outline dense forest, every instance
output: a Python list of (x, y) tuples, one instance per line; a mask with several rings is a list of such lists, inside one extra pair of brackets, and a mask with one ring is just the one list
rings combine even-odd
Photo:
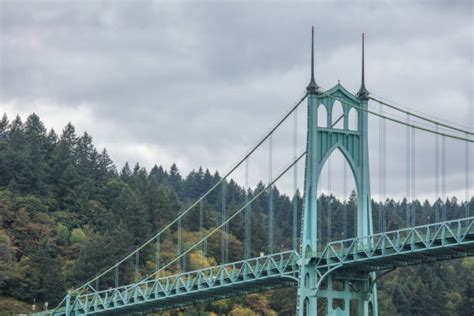
[[(46, 301), (52, 307), (62, 299), (66, 290), (80, 285), (146, 240), (175, 217), (185, 207), (221, 179), (220, 173), (199, 168), (184, 176), (174, 164), (168, 170), (156, 164), (149, 172), (137, 163), (132, 167), (127, 163), (118, 171), (105, 149), (97, 151), (89, 134), (77, 135), (72, 124), (67, 124), (59, 135), (52, 129), (48, 131), (37, 115), (32, 113), (24, 123), (18, 115), (10, 121), (5, 114), (0, 121), (0, 315), (30, 311), (33, 303), (38, 311), (43, 309)], [(378, 282), (380, 311), (381, 315), (472, 315), (474, 310), (474, 257), (399, 269), (386, 275)], [(295, 289), (280, 289), (261, 294), (213, 302), (188, 308), (186, 313), (241, 315), (292, 315), (295, 310)], [(388, 199), (383, 204), (373, 201), (374, 223), (378, 223), (378, 210), (383, 207), (387, 214), (387, 230), (403, 227), (406, 219), (405, 209), (413, 209), (418, 224), (430, 222), (444, 209), (449, 219), (463, 217), (466, 209), (474, 215), (474, 198), (468, 204), (451, 197), (445, 201), (439, 200), (433, 205), (426, 201), (407, 202)], [(320, 196), (322, 226), (332, 223), (331, 236), (321, 229), (321, 240), (339, 239), (343, 233), (352, 236), (354, 227), (350, 225), (345, 233), (342, 227), (343, 210), (348, 211), (347, 223), (353, 222), (356, 196), (352, 194), (344, 203), (332, 196)], [(276, 187), (273, 192), (275, 204), (275, 246), (280, 250), (291, 246), (292, 198), (280, 193)], [(266, 250), (268, 196), (261, 195), (252, 206), (252, 255)], [(244, 237), (243, 218), (239, 217), (229, 228), (229, 261), (242, 258)], [(226, 183), (226, 203), (231, 209), (263, 187), (263, 182), (249, 192), (232, 180)], [(206, 229), (215, 226), (221, 218), (220, 197), (217, 193), (208, 197), (205, 203)], [(192, 269), (198, 259), (207, 266), (221, 262), (219, 239), (209, 241), (207, 257), (188, 257), (187, 268)], [(196, 233), (196, 220), (191, 218), (183, 222), (183, 228), (190, 241)], [(164, 244), (164, 257), (172, 258), (176, 253), (176, 246)], [(296, 196), (296, 203), (301, 206), (301, 196)]]

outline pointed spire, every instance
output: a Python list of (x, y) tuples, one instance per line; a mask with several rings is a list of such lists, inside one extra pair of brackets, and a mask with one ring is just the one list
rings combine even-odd
[(314, 25), (312, 28), (312, 33), (311, 52), (311, 79), (309, 84), (306, 89), (309, 94), (315, 93), (319, 90), (319, 86), (316, 84), (314, 76)]
[(358, 98), (367, 100), (369, 95), (369, 93), (365, 86), (365, 62), (364, 43), (365, 35), (366, 34), (362, 33), (362, 60), (361, 79), (361, 86), (357, 94), (357, 96)]

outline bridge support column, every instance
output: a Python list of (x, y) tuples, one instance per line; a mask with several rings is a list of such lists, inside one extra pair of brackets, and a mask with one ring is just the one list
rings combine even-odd
[[(353, 229), (353, 234), (360, 238), (359, 244), (369, 248), (372, 243), (366, 236), (372, 235), (373, 231), (370, 184), (368, 138), (368, 112), (363, 110), (368, 108), (368, 92), (365, 87), (363, 70), (361, 87), (356, 96), (347, 91), (340, 83), (328, 91), (321, 91), (314, 79), (314, 49), (312, 45), (311, 81), (307, 87), (308, 113), (304, 197), (304, 204), (302, 218), (298, 299), (297, 316), (318, 315), (318, 310), (325, 315), (349, 315), (352, 301), (358, 302), (354, 312), (361, 316), (378, 315), (376, 288), (374, 282), (374, 275), (370, 273), (344, 270), (343, 262), (339, 257), (332, 262), (340, 265), (330, 270), (323, 270), (324, 265), (317, 266), (329, 258), (331, 253), (325, 253), (325, 245), (332, 240), (322, 240), (318, 231), (324, 225), (331, 227), (330, 222), (318, 215), (318, 187), (324, 164), (335, 150), (340, 150), (349, 166), (354, 177), (357, 197), (357, 205), (356, 222)], [(344, 110), (341, 117), (333, 117), (333, 107), (337, 100)], [(355, 111), (358, 125), (349, 129), (349, 119), (351, 111)], [(364, 50), (362, 44), (362, 71), (364, 68)], [(337, 127), (337, 122), (343, 119), (343, 127)], [(321, 303), (318, 307), (318, 299)]]
[(364, 274), (348, 276), (342, 275), (336, 272), (327, 276), (318, 289), (316, 297), (321, 303), (315, 313), (308, 313), (305, 315), (318, 315), (318, 310), (320, 315), (343, 316), (355, 315), (362, 316), (378, 316), (376, 292), (371, 281), (372, 277), (368, 274)]

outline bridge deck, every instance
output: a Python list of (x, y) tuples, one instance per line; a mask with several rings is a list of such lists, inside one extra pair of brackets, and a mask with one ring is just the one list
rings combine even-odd
[(470, 256), (474, 255), (474, 217), (414, 227), (377, 234), (366, 237), (337, 241), (327, 244), (322, 253), (313, 257), (318, 268), (333, 268), (340, 265), (340, 271), (375, 271), (417, 264)]
[[(158, 311), (190, 305), (207, 301), (263, 291), (293, 285), (297, 282), (296, 276), (298, 256), (293, 250), (213, 267), (160, 278), (120, 287), (109, 290), (90, 293), (78, 296), (71, 309), (76, 315), (84, 314), (105, 313), (115, 314), (120, 313), (130, 314), (134, 311)], [(58, 315), (65, 315), (64, 310)]]
[[(75, 315), (105, 313), (114, 314), (165, 310), (200, 303), (207, 301), (252, 293), (294, 285), (297, 281), (299, 255), (294, 251), (288, 251), (175, 275), (163, 277), (108, 290), (81, 294), (72, 301), (71, 312)], [(326, 245), (321, 253), (310, 256), (307, 260), (314, 260), (318, 271), (322, 276), (325, 272), (335, 269), (340, 273), (352, 274), (362, 271), (367, 272), (474, 255), (474, 217), (457, 220), (403, 229), (364, 237), (332, 242)], [(58, 311), (54, 315), (66, 315), (65, 309)], [(38, 313), (35, 315), (44, 315), (48, 313)]]

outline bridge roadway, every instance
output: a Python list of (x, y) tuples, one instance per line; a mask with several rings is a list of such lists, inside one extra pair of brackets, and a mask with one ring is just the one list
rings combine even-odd
[[(227, 264), (141, 282), (103, 291), (84, 293), (71, 299), (70, 315), (99, 314), (128, 314), (167, 310), (209, 301), (279, 288), (293, 286), (297, 283), (300, 260), (298, 253), (294, 251), (287, 251)], [(408, 228), (382, 233), (360, 238), (355, 238), (328, 243), (322, 251), (309, 256), (309, 260), (315, 260), (318, 272), (321, 277), (330, 272), (338, 270), (338, 274), (353, 276), (362, 271), (377, 271), (474, 255), (474, 217)], [(66, 315), (66, 307), (56, 311), (53, 315)], [(42, 312), (34, 315), (51, 315), (51, 312)]]

